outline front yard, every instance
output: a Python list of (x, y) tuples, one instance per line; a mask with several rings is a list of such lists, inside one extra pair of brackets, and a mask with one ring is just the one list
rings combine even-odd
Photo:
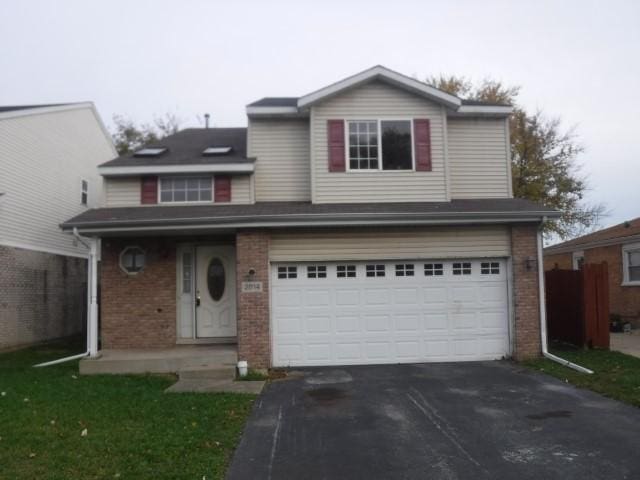
[(32, 368), (33, 364), (76, 353), (65, 346), (49, 346), (0, 354), (0, 478), (57, 479), (128, 479), (150, 478), (159, 479), (207, 479), (223, 478), (230, 457), (237, 443), (255, 397), (251, 395), (229, 394), (166, 394), (162, 391), (174, 382), (174, 378), (157, 376), (78, 376), (78, 361), (38, 369)]
[(600, 350), (585, 350), (573, 348), (554, 349), (552, 353), (570, 361), (593, 370), (594, 374), (590, 375), (581, 373), (549, 360), (543, 359), (527, 362), (526, 365), (546, 373), (577, 386), (595, 391), (608, 397), (640, 407), (640, 358), (635, 357), (614, 351)]

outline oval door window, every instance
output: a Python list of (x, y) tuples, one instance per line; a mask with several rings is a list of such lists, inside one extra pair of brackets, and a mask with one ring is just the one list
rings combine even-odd
[(226, 279), (225, 278), (225, 270), (222, 262), (219, 258), (215, 258), (210, 261), (208, 268), (207, 277), (208, 288), (211, 298), (215, 301), (219, 301), (223, 295), (225, 288)]

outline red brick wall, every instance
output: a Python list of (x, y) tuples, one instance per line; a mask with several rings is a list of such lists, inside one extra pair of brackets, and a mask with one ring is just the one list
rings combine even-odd
[(544, 255), (544, 271), (550, 270), (555, 268), (562, 269), (573, 269), (573, 262), (572, 253), (562, 253), (558, 254)]
[[(161, 239), (142, 238), (140, 239), (104, 239), (102, 243), (101, 280), (101, 348), (147, 348), (176, 346), (176, 246), (174, 241)], [(119, 268), (119, 255), (126, 246), (138, 246), (146, 252), (146, 267), (136, 275), (128, 275)]]
[[(513, 225), (511, 231), (511, 240), (514, 286), (515, 328), (515, 347), (514, 356), (517, 360), (521, 360), (538, 357), (541, 353), (538, 280), (537, 249), (537, 225)], [(527, 257), (533, 260), (531, 270), (527, 270), (526, 265)]]
[(597, 263), (606, 262), (608, 266), (609, 286), (610, 312), (621, 315), (623, 319), (629, 321), (637, 327), (640, 327), (640, 286), (622, 286), (623, 279), (622, 248), (621, 244), (585, 250), (585, 263)]
[[(238, 356), (239, 360), (246, 360), (251, 368), (266, 368), (270, 366), (271, 358), (270, 348), (269, 315), (269, 278), (270, 274), (269, 263), (269, 234), (262, 231), (241, 231), (236, 234), (237, 282), (237, 322)], [(241, 283), (249, 279), (247, 275), (250, 269), (254, 269), (256, 273), (252, 281), (259, 281), (263, 283), (263, 292), (242, 293)]]

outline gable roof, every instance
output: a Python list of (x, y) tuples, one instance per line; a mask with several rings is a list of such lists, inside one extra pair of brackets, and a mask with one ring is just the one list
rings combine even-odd
[(59, 103), (57, 104), (49, 104), (27, 105), (4, 106), (0, 106), (0, 113), (11, 112), (25, 110), (35, 109), (42, 108), (55, 107), (72, 105), (68, 103)]
[(597, 246), (601, 246), (619, 244), (635, 240), (640, 241), (640, 217), (631, 220), (567, 241), (545, 248), (545, 253), (560, 253), (576, 251), (586, 248), (592, 248)]
[[(160, 168), (159, 172), (170, 173), (170, 168), (161, 167), (182, 166), (197, 166), (193, 171), (197, 171), (199, 166), (208, 165), (206, 171), (221, 170), (232, 171), (220, 167), (224, 166), (235, 165), (235, 170), (242, 171), (253, 171), (253, 159), (247, 158), (246, 153), (246, 146), (247, 128), (188, 128), (155, 142), (145, 145), (144, 148), (167, 148), (166, 152), (156, 156), (136, 156), (135, 152), (127, 153), (98, 166), (100, 174), (107, 176), (140, 173), (146, 173), (146, 167)], [(231, 150), (228, 154), (214, 155), (202, 155), (205, 149), (214, 146), (231, 146)]]
[(378, 65), (351, 76), (315, 91), (301, 97), (265, 97), (249, 104), (246, 109), (248, 115), (290, 115), (297, 116), (305, 114), (310, 106), (350, 89), (372, 81), (381, 81), (405, 90), (443, 105), (459, 115), (470, 114), (508, 115), (513, 110), (510, 105), (463, 99), (415, 79), (389, 69), (380, 65)]

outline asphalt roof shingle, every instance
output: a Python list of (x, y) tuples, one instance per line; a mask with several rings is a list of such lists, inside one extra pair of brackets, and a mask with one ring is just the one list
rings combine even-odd
[(311, 220), (323, 216), (362, 216), (374, 218), (382, 216), (413, 215), (436, 218), (446, 218), (463, 214), (475, 215), (510, 214), (521, 216), (531, 214), (553, 216), (558, 213), (551, 209), (526, 200), (504, 198), (497, 199), (453, 200), (448, 202), (376, 203), (313, 204), (309, 202), (261, 202), (253, 204), (219, 205), (171, 205), (91, 209), (65, 222), (62, 228), (106, 226), (139, 225), (216, 224), (227, 222), (235, 218), (242, 217), (243, 221), (261, 221), (268, 217), (298, 216)]
[(580, 246), (603, 241), (618, 239), (622, 242), (627, 237), (640, 235), (640, 217), (628, 221), (572, 239), (546, 248), (545, 251), (551, 252), (557, 249), (567, 249), (573, 247), (579, 248)]
[[(126, 154), (104, 163), (99, 167), (146, 166), (173, 165), (182, 164), (193, 164), (197, 165), (223, 163), (244, 163), (253, 161), (246, 156), (246, 146), (247, 128), (187, 128), (151, 144), (145, 145), (146, 148), (161, 147), (166, 147), (168, 151), (158, 156), (135, 157), (135, 152)], [(229, 146), (233, 149), (227, 154), (207, 156), (203, 154), (204, 149), (213, 146)]]

